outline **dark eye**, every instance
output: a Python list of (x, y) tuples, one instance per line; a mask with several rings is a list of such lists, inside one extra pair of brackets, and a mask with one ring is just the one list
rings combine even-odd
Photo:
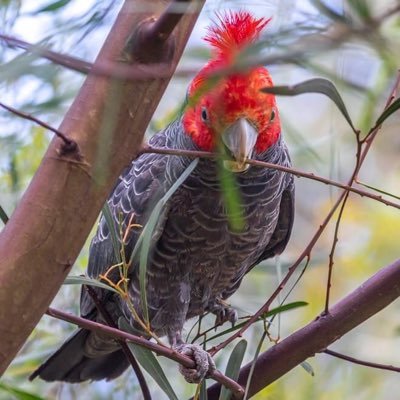
[(208, 113), (206, 108), (204, 107), (202, 107), (201, 113), (201, 117), (203, 122), (208, 122)]
[(270, 122), (272, 122), (275, 118), (275, 112), (273, 109), (271, 112), (270, 118)]

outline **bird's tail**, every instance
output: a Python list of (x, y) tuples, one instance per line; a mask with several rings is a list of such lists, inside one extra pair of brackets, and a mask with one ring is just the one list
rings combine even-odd
[(119, 350), (93, 358), (85, 356), (83, 351), (85, 346), (86, 341), (90, 332), (88, 330), (80, 329), (71, 337), (47, 360), (36, 370), (31, 375), (28, 379), (33, 380), (38, 376), (46, 381), (63, 381), (73, 383), (82, 382), (86, 380), (92, 380), (113, 379), (122, 374), (129, 364), (127, 359), (122, 350)]

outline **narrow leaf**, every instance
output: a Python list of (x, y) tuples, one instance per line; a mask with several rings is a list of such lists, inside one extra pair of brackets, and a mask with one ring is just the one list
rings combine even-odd
[(44, 12), (52, 12), (57, 10), (67, 5), (71, 0), (58, 0), (43, 7), (34, 12), (33, 14), (36, 14)]
[(359, 181), (356, 182), (360, 185), (368, 188), (384, 195), (385, 195), (389, 196), (398, 200), (400, 200), (400, 196), (398, 196), (394, 194), (387, 192), (383, 190), (367, 184)]
[(7, 214), (4, 209), (3, 209), (0, 204), (0, 217), (1, 221), (5, 224), (8, 222), (9, 218)]
[(119, 263), (121, 262), (120, 243), (120, 242), (118, 238), (119, 235), (117, 231), (117, 228), (114, 221), (108, 202), (107, 201), (103, 207), (102, 212), (109, 230), (112, 242), (115, 258), (118, 264)]
[[(303, 301), (295, 302), (280, 306), (267, 312), (263, 314), (259, 317), (258, 322), (266, 318), (274, 316), (283, 312), (308, 305), (308, 303)], [(247, 322), (247, 321), (242, 322), (215, 335), (206, 339), (202, 344), (206, 343), (212, 340), (238, 330), (242, 328)]]
[(244, 226), (244, 220), (243, 209), (240, 192), (238, 186), (235, 176), (233, 172), (224, 167), (222, 160), (219, 160), (218, 174), (221, 186), (221, 189), (224, 200), (225, 207), (227, 212), (228, 220), (232, 230), (239, 232), (243, 230)]
[(323, 94), (330, 98), (336, 105), (354, 132), (358, 132), (357, 131), (352, 122), (343, 100), (335, 86), (331, 81), (321, 78), (314, 78), (294, 85), (286, 86), (278, 86), (268, 87), (261, 89), (262, 92), (286, 96), (294, 96), (307, 93), (318, 93)]
[[(233, 349), (227, 364), (225, 375), (229, 377), (235, 381), (237, 381), (239, 374), (240, 369), (245, 353), (247, 346), (247, 341), (243, 338)], [(222, 385), (219, 400), (230, 400), (232, 392), (228, 389)]]
[(68, 276), (63, 283), (65, 285), (77, 284), (93, 286), (112, 291), (118, 294), (120, 293), (112, 287), (95, 279), (83, 276)]
[(141, 250), (139, 264), (139, 279), (141, 303), (143, 316), (146, 322), (149, 322), (147, 303), (146, 284), (146, 277), (148, 257), (153, 233), (163, 209), (163, 208), (170, 198), (183, 183), (196, 167), (198, 163), (199, 159), (194, 159), (186, 169), (160, 200), (158, 202), (154, 208), (137, 242), (130, 258), (130, 265), (137, 252), (140, 244)]
[(206, 381), (204, 378), (200, 384), (200, 389), (199, 400), (208, 400), (208, 395), (207, 390)]
[(0, 390), (2, 390), (6, 392), (11, 395), (18, 400), (44, 400), (44, 398), (39, 396), (17, 388), (7, 385), (3, 383), (0, 383)]
[(393, 102), (389, 107), (384, 110), (384, 111), (377, 120), (375, 126), (379, 126), (380, 125), (390, 116), (396, 111), (400, 108), (400, 98), (399, 98)]
[(252, 378), (257, 360), (258, 357), (261, 350), (261, 348), (267, 334), (267, 331), (265, 330), (262, 335), (259, 341), (254, 357), (252, 363), (247, 380), (246, 385), (244, 397), (244, 400), (248, 399), (248, 395)]
[(314, 371), (312, 367), (308, 362), (304, 361), (300, 364), (303, 369), (312, 376), (316, 376), (315, 375)]
[[(151, 351), (143, 347), (130, 342), (127, 342), (128, 347), (136, 359), (140, 364), (151, 376), (159, 386), (163, 390), (170, 400), (179, 400), (160, 365), (157, 359)], [(130, 331), (131, 328), (125, 319), (120, 318), (118, 322), (119, 328), (123, 330)]]

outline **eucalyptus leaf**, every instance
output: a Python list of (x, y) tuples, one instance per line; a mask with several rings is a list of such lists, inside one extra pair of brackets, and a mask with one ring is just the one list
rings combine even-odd
[(68, 276), (63, 283), (65, 285), (77, 284), (93, 286), (108, 290), (109, 290), (118, 294), (120, 293), (112, 287), (95, 279), (83, 276)]
[(267, 334), (268, 333), (265, 329), (261, 337), (257, 346), (256, 350), (249, 373), (246, 384), (245, 392), (244, 396), (244, 400), (248, 399), (248, 395), (252, 378), (254, 372), (257, 359), (261, 350), (261, 348)]
[(220, 181), (222, 194), (227, 212), (228, 220), (232, 230), (239, 232), (243, 230), (245, 224), (244, 219), (243, 209), (241, 196), (235, 176), (233, 172), (224, 167), (223, 160), (218, 160), (218, 176)]
[(208, 400), (208, 395), (206, 383), (206, 380), (202, 380), (200, 384), (200, 389), (199, 400)]
[(45, 400), (44, 398), (39, 396), (40, 395), (33, 394), (23, 390), (7, 385), (3, 383), (0, 383), (0, 390), (1, 390), (13, 396), (13, 398), (17, 399), (18, 400)]
[(384, 111), (379, 117), (376, 122), (375, 126), (379, 126), (380, 125), (390, 116), (400, 108), (400, 98), (396, 99), (391, 105), (384, 110)]
[(8, 222), (9, 218), (7, 214), (1, 205), (0, 206), (0, 217), (1, 221), (5, 224)]
[(303, 369), (312, 376), (316, 376), (315, 375), (314, 371), (312, 367), (308, 362), (304, 361), (300, 364)]
[(72, 0), (58, 0), (45, 6), (35, 11), (33, 14), (43, 13), (44, 12), (52, 12), (57, 10), (67, 5)]
[(294, 85), (266, 87), (260, 90), (265, 93), (287, 96), (294, 96), (307, 93), (318, 93), (323, 94), (330, 98), (336, 105), (354, 132), (358, 131), (354, 126), (343, 100), (335, 86), (331, 81), (323, 78), (315, 78)]
[[(128, 341), (127, 344), (130, 350), (136, 359), (140, 364), (151, 376), (165, 393), (170, 400), (179, 400), (173, 389), (171, 385), (163, 371), (160, 364), (157, 359), (151, 351), (143, 347)], [(126, 331), (131, 331), (131, 327), (124, 318), (119, 318), (118, 324), (120, 329)]]
[[(227, 364), (225, 375), (235, 381), (237, 381), (239, 374), (240, 369), (245, 353), (247, 346), (247, 341), (243, 338), (233, 349)], [(230, 400), (232, 392), (228, 389), (222, 385), (219, 400)]]
[[(280, 306), (269, 311), (261, 315), (258, 320), (259, 321), (269, 317), (274, 316), (283, 312), (308, 305), (308, 303), (303, 301), (299, 301)], [(247, 322), (247, 321), (242, 322), (217, 334), (204, 340), (203, 344), (208, 342), (212, 340), (225, 335), (229, 333), (234, 332), (242, 328)]]
[(183, 183), (196, 167), (199, 161), (196, 157), (189, 165), (181, 175), (158, 202), (154, 208), (145, 226), (140, 235), (130, 258), (129, 265), (131, 265), (140, 245), (139, 274), (140, 293), (142, 310), (144, 319), (149, 322), (147, 303), (146, 286), (146, 277), (148, 257), (150, 249), (153, 234), (160, 216), (164, 207), (170, 198)]

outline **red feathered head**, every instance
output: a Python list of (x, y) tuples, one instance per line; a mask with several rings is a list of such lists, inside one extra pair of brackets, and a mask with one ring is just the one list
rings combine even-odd
[(261, 66), (251, 67), (242, 71), (233, 73), (221, 78), (216, 77), (209, 79), (212, 74), (235, 65), (240, 58), (243, 50), (256, 42), (262, 30), (266, 26), (270, 19), (261, 18), (257, 19), (247, 12), (242, 11), (218, 16), (218, 22), (208, 28), (208, 33), (204, 39), (212, 45), (212, 55), (210, 60), (193, 80), (189, 88), (189, 104), (183, 116), (184, 131), (191, 136), (193, 140), (200, 149), (212, 151), (221, 139), (228, 149), (243, 167), (245, 158), (250, 157), (254, 153), (261, 153), (267, 150), (278, 138), (280, 134), (280, 123), (274, 96), (260, 91), (264, 87), (272, 86), (272, 81), (267, 69)]

